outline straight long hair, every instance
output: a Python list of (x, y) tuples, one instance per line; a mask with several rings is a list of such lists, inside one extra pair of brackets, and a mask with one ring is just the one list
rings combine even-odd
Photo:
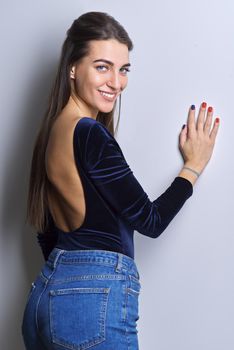
[[(74, 63), (78, 63), (81, 59), (89, 54), (89, 42), (92, 40), (102, 40), (115, 39), (121, 43), (126, 44), (130, 52), (133, 48), (133, 44), (126, 31), (117, 20), (108, 14), (103, 12), (88, 12), (75, 19), (66, 33), (66, 38), (62, 46), (60, 58), (56, 74), (48, 101), (48, 105), (36, 137), (32, 157), (28, 192), (26, 221), (31, 225), (39, 232), (45, 232), (49, 227), (47, 190), (49, 182), (46, 172), (45, 161), (45, 154), (51, 128), (60, 113), (67, 103), (71, 94), (70, 69)], [(117, 130), (114, 131), (114, 115), (116, 108), (117, 101), (116, 100), (113, 109), (110, 113), (99, 112), (96, 119), (104, 125), (114, 137)], [(121, 94), (119, 97), (119, 112), (117, 125), (116, 129), (118, 129), (121, 105)]]

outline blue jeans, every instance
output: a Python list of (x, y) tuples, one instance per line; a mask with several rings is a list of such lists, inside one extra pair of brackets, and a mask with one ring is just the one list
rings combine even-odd
[(94, 349), (99, 350), (138, 350), (137, 320), (139, 319), (138, 310), (138, 300), (141, 286), (139, 274), (135, 263), (133, 259), (121, 253), (103, 250), (76, 250), (70, 251), (54, 248), (32, 285), (28, 295), (22, 321), (22, 335), (27, 350), (63, 350), (67, 349), (76, 350)]

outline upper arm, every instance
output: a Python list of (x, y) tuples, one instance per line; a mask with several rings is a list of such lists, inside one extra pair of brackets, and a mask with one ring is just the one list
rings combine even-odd
[(127, 162), (119, 145), (112, 135), (106, 134), (106, 130), (102, 128), (99, 124), (95, 124), (96, 128), (92, 128), (89, 137), (86, 156), (86, 161), (87, 171), (90, 178), (109, 204), (115, 211), (124, 216), (130, 208), (148, 197), (141, 185), (134, 175), (132, 170)]

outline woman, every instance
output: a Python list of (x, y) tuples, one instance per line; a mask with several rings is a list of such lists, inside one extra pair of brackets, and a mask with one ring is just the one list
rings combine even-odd
[(73, 22), (63, 46), (57, 74), (46, 115), (41, 126), (36, 142), (33, 155), (28, 200), (28, 216), (30, 223), (38, 230), (38, 241), (41, 246), (46, 262), (32, 285), (25, 308), (22, 324), (22, 332), (26, 348), (31, 350), (56, 349), (138, 349), (137, 323), (138, 317), (138, 300), (141, 286), (139, 274), (134, 259), (133, 235), (134, 229), (144, 235), (155, 238), (162, 233), (193, 192), (194, 183), (207, 164), (212, 154), (218, 129), (218, 117), (211, 128), (213, 111), (211, 107), (206, 111), (206, 102), (200, 106), (197, 122), (195, 124), (195, 106), (190, 107), (187, 124), (181, 131), (179, 138), (180, 149), (184, 160), (184, 165), (177, 177), (162, 195), (151, 202), (131, 170), (114, 136), (114, 116), (117, 100), (127, 85), (129, 66), (129, 52), (133, 49), (133, 45), (126, 31), (113, 17), (101, 12), (88, 12)]

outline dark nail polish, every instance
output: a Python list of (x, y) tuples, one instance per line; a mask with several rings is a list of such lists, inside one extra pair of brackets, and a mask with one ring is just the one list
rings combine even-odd
[(191, 105), (191, 109), (194, 110), (195, 109), (195, 105)]
[(182, 127), (182, 129), (184, 129), (186, 125), (184, 124)]

